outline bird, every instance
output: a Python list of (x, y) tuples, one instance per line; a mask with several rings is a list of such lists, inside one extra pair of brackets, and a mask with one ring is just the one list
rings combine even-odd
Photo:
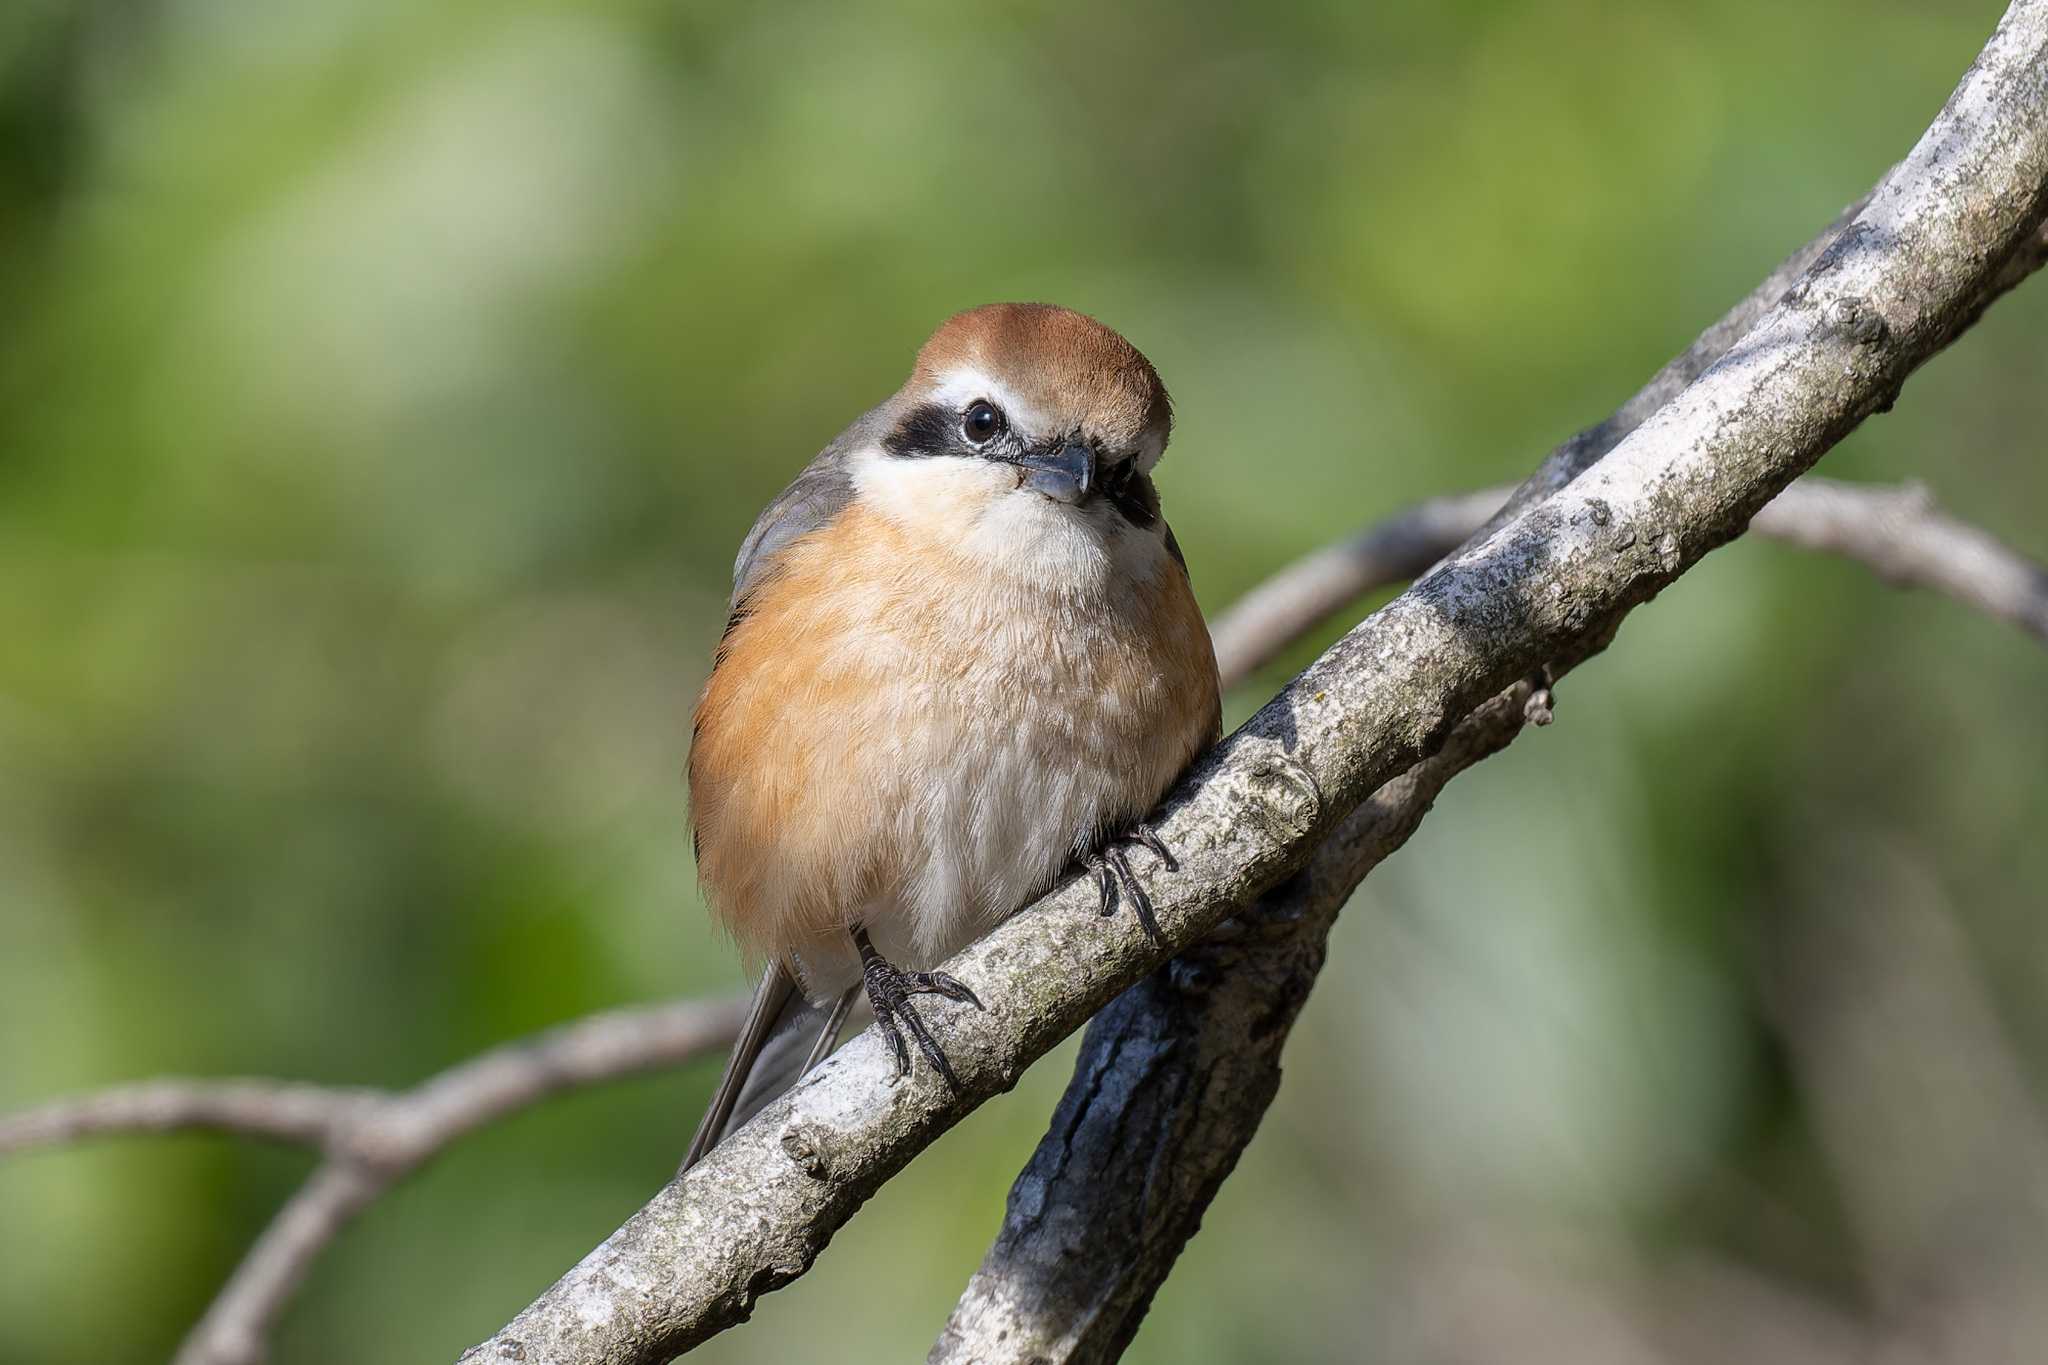
[(1143, 819), (1220, 733), (1220, 687), (1211, 640), (1152, 479), (1172, 433), (1173, 405), (1153, 365), (1123, 336), (1090, 316), (1050, 304), (1003, 302), (950, 316), (920, 348), (904, 385), (833, 439), (762, 512), (737, 552), (730, 616), (694, 713), (687, 779), (698, 877), (711, 910), (761, 976), (740, 1034), (682, 1170), (819, 1062), (863, 1002), (891, 1044), (899, 1077), (911, 1069), (909, 1044), (957, 1092), (961, 1084), (918, 999), (982, 1006), (970, 987), (936, 967), (1077, 867), (1095, 876), (1105, 917), (1126, 898), (1147, 934), (1160, 937), (1152, 906), (1129, 860), (1142, 847), (1170, 869), (1173, 855)]

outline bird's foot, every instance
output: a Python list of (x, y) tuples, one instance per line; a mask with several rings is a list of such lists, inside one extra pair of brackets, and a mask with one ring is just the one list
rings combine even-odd
[(899, 1076), (907, 1074), (911, 1064), (904, 1032), (908, 1032), (927, 1062), (957, 1094), (964, 1087), (910, 997), (927, 993), (984, 1008), (969, 987), (945, 972), (906, 971), (885, 960), (873, 946), (864, 928), (855, 930), (853, 935), (861, 956), (863, 985), (877, 1022), (893, 1047)]
[(1106, 841), (1103, 846), (1083, 858), (1083, 864), (1095, 877), (1100, 896), (1100, 914), (1106, 917), (1117, 909), (1120, 889), (1129, 899), (1142, 929), (1154, 942), (1164, 943), (1149, 896), (1137, 879), (1129, 861), (1130, 847), (1140, 846), (1152, 852), (1167, 871), (1177, 870), (1178, 862), (1154, 830), (1141, 821), (1123, 834)]

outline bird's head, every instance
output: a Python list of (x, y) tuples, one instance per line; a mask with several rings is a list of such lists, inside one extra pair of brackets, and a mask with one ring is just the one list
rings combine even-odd
[(1084, 314), (1044, 304), (994, 304), (960, 313), (943, 323), (921, 349), (908, 382), (881, 411), (881, 439), (855, 475), (862, 493), (897, 518), (942, 534), (977, 556), (1008, 567), (1065, 576), (1153, 558), (1166, 537), (1149, 474), (1165, 450), (1172, 424), (1171, 402), (1152, 364), (1121, 335)]

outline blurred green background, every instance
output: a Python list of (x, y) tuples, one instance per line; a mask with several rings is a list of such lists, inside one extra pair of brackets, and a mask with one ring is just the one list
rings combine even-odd
[[(167, 1071), (403, 1086), (491, 1044), (607, 1006), (740, 986), (694, 890), (681, 779), (689, 707), (722, 623), (731, 555), (756, 510), (838, 427), (896, 385), (923, 335), (950, 310), (998, 298), (1052, 299), (1102, 316), (1155, 359), (1181, 414), (1162, 493), (1212, 613), (1288, 558), (1418, 497), (1520, 477), (1553, 442), (1609, 408), (1910, 146), (1996, 22), (1992, 0), (1074, 6), (593, 0), (14, 0), (0, 9), (0, 1108)], [(1415, 841), (1359, 895), (1290, 1054), (1288, 1086), (1130, 1352), (1132, 1361), (1789, 1361), (2038, 1359), (2048, 1278), (2048, 655), (2013, 631), (1837, 562), (1741, 543), (1703, 564), (1561, 689), (1559, 721), (1457, 783)], [(372, 1210), (319, 1264), (277, 1342), (288, 1362), (452, 1360), (614, 1228), (670, 1171), (715, 1074), (710, 1062), (555, 1102), (471, 1138)], [(109, 1141), (0, 1163), (0, 1361), (99, 1362), (164, 1358), (311, 1161), (293, 1150), (189, 1136)], [(698, 1355), (714, 1362), (920, 1359), (984, 1247), (1065, 1077), (1065, 1048), (888, 1185), (804, 1279)], [(2008, 300), (1825, 464), (1839, 477), (1928, 480), (1947, 507), (2048, 556), (2048, 283)], [(1235, 720), (1287, 676), (1277, 667), (1231, 700)]]

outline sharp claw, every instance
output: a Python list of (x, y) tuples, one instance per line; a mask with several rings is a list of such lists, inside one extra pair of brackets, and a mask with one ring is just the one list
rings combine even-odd
[(1164, 946), (1166, 940), (1158, 923), (1152, 906), (1147, 897), (1141, 895), (1134, 898), (1134, 909), (1142, 929), (1154, 943)]
[(896, 1061), (895, 1075), (900, 1078), (909, 1072), (910, 1062), (907, 1045), (893, 1013), (885, 1009), (877, 1009), (876, 1020), (883, 1030), (891, 1045)]
[(1149, 897), (1140, 883), (1129, 863), (1128, 855), (1121, 847), (1112, 846), (1106, 856), (1131, 900), (1134, 912), (1144, 932), (1155, 942), (1163, 943), (1164, 939), (1157, 923)]
[(918, 1013), (907, 1005), (901, 1009), (902, 1020), (918, 1043), (919, 1049), (928, 1064), (940, 1073), (954, 1092), (960, 1093), (963, 1087), (945, 1055), (931, 1035)]
[(891, 965), (876, 952), (863, 927), (855, 926), (853, 937), (861, 956), (863, 982), (877, 1022), (889, 1040), (897, 1065), (898, 1078), (911, 1071), (911, 1059), (903, 1031), (908, 1030), (928, 1064), (940, 1073), (955, 1093), (963, 1093), (965, 1088), (909, 997), (918, 994), (936, 994), (983, 1009), (982, 1004), (970, 989), (955, 978), (943, 972), (908, 972)]
[(1129, 860), (1128, 854), (1121, 846), (1113, 849), (1109, 855), (1109, 859), (1125, 892), (1135, 900), (1143, 900), (1144, 894)]
[(1134, 913), (1146, 935), (1156, 943), (1164, 944), (1164, 937), (1156, 919), (1153, 907), (1146, 892), (1133, 879), (1130, 889)]
[(1115, 877), (1108, 865), (1107, 859), (1099, 857), (1089, 865), (1097, 879), (1100, 900), (1099, 914), (1104, 917), (1112, 915), (1116, 908), (1117, 898)]
[(1102, 848), (1083, 859), (1083, 866), (1095, 877), (1099, 892), (1099, 914), (1106, 917), (1115, 912), (1121, 895), (1127, 895), (1142, 929), (1155, 942), (1164, 943), (1164, 937), (1158, 925), (1152, 904), (1130, 865), (1127, 844), (1141, 846), (1154, 854), (1167, 871), (1178, 871), (1179, 863), (1157, 833), (1144, 824), (1137, 824), (1125, 835), (1109, 840)]
[(1133, 828), (1130, 838), (1145, 847), (1157, 857), (1167, 871), (1177, 871), (1179, 867), (1177, 860), (1155, 831), (1142, 823)]
[(971, 1004), (978, 1010), (985, 1008), (971, 989), (957, 979), (946, 973), (931, 973), (929, 980), (929, 989), (933, 992), (958, 1002)]

